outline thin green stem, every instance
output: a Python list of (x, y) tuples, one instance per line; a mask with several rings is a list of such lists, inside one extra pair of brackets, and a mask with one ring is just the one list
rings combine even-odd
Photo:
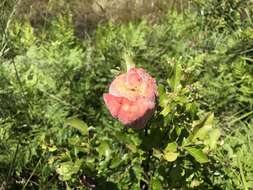
[(8, 183), (13, 172), (15, 163), (16, 161), (17, 156), (19, 149), (20, 143), (20, 139), (17, 144), (13, 159), (12, 160), (9, 171), (8, 172), (7, 178), (6, 182)]
[[(41, 161), (41, 158), (40, 158), (36, 165), (31, 174), (24, 185), (22, 189), (23, 190), (25, 189), (31, 179), (35, 172)], [(42, 157), (43, 157), (43, 156), (42, 155)]]
[(242, 150), (241, 153), (239, 157), (238, 158), (238, 162), (240, 173), (240, 174), (242, 181), (244, 189), (244, 190), (248, 190), (247, 183), (244, 173), (241, 160), (240, 158), (242, 155)]

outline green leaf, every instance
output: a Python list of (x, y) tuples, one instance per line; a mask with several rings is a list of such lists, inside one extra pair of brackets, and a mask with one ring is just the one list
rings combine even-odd
[(163, 96), (161, 95), (165, 94), (165, 89), (164, 85), (160, 84), (158, 84), (158, 90), (159, 96)]
[(121, 164), (123, 160), (121, 158), (115, 157), (117, 158), (113, 158), (111, 161), (110, 168), (112, 169), (116, 168)]
[(184, 147), (184, 148), (189, 154), (195, 158), (197, 162), (201, 163), (205, 163), (209, 162), (208, 158), (202, 151), (202, 150), (192, 147)]
[(173, 91), (174, 92), (178, 91), (181, 87), (180, 83), (181, 77), (181, 73), (182, 69), (180, 64), (178, 63), (177, 62), (174, 66), (174, 73), (173, 78), (168, 81)]
[(214, 115), (213, 113), (210, 113), (207, 117), (205, 121), (204, 125), (213, 125)]
[(215, 149), (219, 138), (221, 134), (221, 133), (220, 129), (213, 129), (209, 134), (209, 143), (210, 149)]
[(49, 152), (53, 152), (57, 150), (57, 147), (54, 145), (53, 145), (50, 147), (49, 145), (48, 150)]
[(200, 140), (204, 140), (208, 134), (211, 130), (213, 126), (214, 114), (212, 113), (208, 115), (202, 127), (197, 130), (194, 135), (193, 139), (195, 139), (199, 138)]
[(82, 160), (79, 160), (75, 162), (69, 161), (60, 163), (56, 169), (56, 171), (60, 176), (63, 181), (66, 181), (71, 179), (72, 175), (78, 173), (79, 170), (81, 166), (82, 162)]
[(130, 69), (135, 67), (135, 64), (133, 60), (131, 55), (128, 53), (124, 53), (123, 57), (125, 61), (125, 63), (124, 68), (125, 66), (124, 70), (126, 71), (130, 70)]
[(87, 135), (88, 133), (88, 128), (87, 124), (83, 121), (77, 118), (73, 118), (71, 119), (67, 119), (67, 122), (66, 120), (65, 125), (71, 126), (72, 127), (80, 131), (83, 135)]
[(170, 100), (167, 94), (166, 93), (162, 94), (159, 93), (159, 104), (162, 108), (166, 107)]
[(109, 145), (106, 141), (105, 141), (101, 142), (101, 143), (97, 149), (98, 153), (99, 153), (100, 157), (103, 156), (105, 156), (105, 160), (109, 160), (111, 157), (112, 150), (111, 149)]
[(150, 189), (155, 190), (163, 190), (163, 187), (161, 181), (155, 178), (152, 178), (151, 181), (151, 186), (152, 188)]
[(134, 173), (137, 179), (139, 180), (143, 179), (143, 173), (144, 173), (143, 169), (140, 165), (136, 163), (137, 164), (134, 164), (132, 168), (133, 168)]
[(159, 159), (160, 160), (163, 155), (161, 151), (154, 148), (153, 149), (153, 156)]
[(164, 152), (164, 156), (163, 154), (164, 159), (168, 161), (168, 162), (172, 162), (176, 160), (179, 154), (180, 153), (168, 152)]
[(175, 142), (170, 142), (172, 143), (168, 143), (164, 151), (167, 152), (176, 152), (177, 150), (177, 143)]
[(164, 108), (164, 109), (159, 113), (165, 117), (171, 112), (171, 108), (168, 106)]

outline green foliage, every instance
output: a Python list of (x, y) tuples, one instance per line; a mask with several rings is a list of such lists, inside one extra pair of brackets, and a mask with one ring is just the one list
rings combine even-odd
[[(36, 32), (28, 21), (16, 21), (11, 24), (7, 34), (9, 39), (6, 47), (10, 50), (0, 58), (0, 179), (4, 183), (0, 188), (31, 189), (69, 189), (73, 188), (88, 189), (207, 189), (249, 189), (252, 185), (252, 108), (253, 104), (252, 29), (248, 27), (251, 18), (239, 19), (237, 13), (248, 4), (241, 1), (224, 1), (217, 7), (217, 1), (207, 1), (205, 6), (189, 13), (187, 17), (182, 13), (172, 12), (153, 25), (146, 21), (118, 25), (110, 23), (99, 26), (95, 33), (81, 41), (75, 37), (71, 14), (67, 11), (48, 22), (45, 28)], [(124, 65), (130, 67), (134, 65), (145, 68), (157, 79), (159, 95), (156, 113), (145, 130), (126, 129), (111, 117), (104, 105), (102, 94), (108, 90), (108, 85), (112, 79), (124, 69)], [(204, 1), (194, 1), (200, 4)]]
[(234, 29), (247, 26), (248, 24), (252, 24), (252, 2), (245, 0), (225, 0), (221, 1), (217, 0), (195, 0), (195, 2), (201, 10), (200, 12), (204, 19), (205, 24), (209, 25), (219, 31), (230, 30), (230, 29), (234, 30)]
[(220, 175), (214, 176), (214, 181), (218, 184), (222, 184), (222, 189), (234, 189), (232, 188), (241, 189), (250, 189), (252, 186), (252, 173), (253, 169), (252, 164), (253, 162), (252, 157), (253, 153), (252, 144), (252, 121), (246, 123), (239, 121), (237, 123), (237, 128), (229, 132), (228, 136), (224, 138), (222, 148), (219, 148), (217, 155), (219, 158), (220, 166), (216, 173)]

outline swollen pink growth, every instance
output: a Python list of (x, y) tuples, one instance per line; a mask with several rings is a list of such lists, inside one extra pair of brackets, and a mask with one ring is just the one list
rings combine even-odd
[(158, 95), (157, 89), (156, 82), (144, 69), (140, 68), (132, 68), (126, 73), (122, 74), (117, 77), (112, 82), (109, 89), (109, 93), (105, 93), (103, 96), (106, 105), (110, 112), (114, 118), (118, 118), (124, 125), (136, 128), (144, 128), (147, 123), (148, 119), (152, 116), (155, 109), (155, 102)]

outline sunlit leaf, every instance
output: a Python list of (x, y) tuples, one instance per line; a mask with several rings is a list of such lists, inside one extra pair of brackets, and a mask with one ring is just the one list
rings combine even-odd
[(124, 70), (127, 71), (136, 66), (135, 65), (135, 64), (132, 57), (129, 53), (124, 53), (123, 57), (125, 62), (124, 68), (125, 66)]
[(167, 94), (165, 93), (163, 94), (159, 94), (159, 105), (164, 108), (165, 107), (166, 107), (169, 102), (169, 98)]
[(56, 169), (56, 171), (61, 177), (63, 181), (66, 181), (71, 179), (72, 175), (78, 173), (79, 170), (82, 163), (82, 160), (79, 160), (75, 162), (69, 161), (60, 163)]
[(209, 145), (211, 149), (217, 148), (216, 147), (217, 143), (219, 138), (221, 134), (221, 133), (220, 129), (213, 129), (209, 134)]
[(167, 152), (176, 152), (177, 150), (177, 143), (175, 142), (170, 142), (172, 143), (168, 143), (164, 151)]
[(168, 106), (166, 107), (162, 110), (160, 114), (164, 116), (165, 117), (171, 112), (171, 108)]
[(75, 118), (71, 119), (67, 119), (65, 123), (65, 125), (71, 126), (72, 127), (80, 131), (83, 135), (87, 135), (88, 133), (88, 128), (87, 124), (83, 121), (79, 119)]
[(202, 150), (192, 147), (184, 147), (184, 148), (189, 154), (195, 158), (197, 162), (201, 163), (205, 163), (209, 162), (208, 158), (202, 151)]
[(181, 79), (181, 73), (182, 69), (180, 64), (178, 63), (177, 62), (174, 66), (174, 74), (172, 78), (173, 79), (171, 79), (168, 81), (173, 91), (174, 92), (178, 91), (181, 87), (180, 81)]
[(208, 115), (202, 127), (199, 128), (195, 133), (193, 138), (195, 139), (198, 138), (202, 140), (204, 140), (208, 134), (211, 130), (213, 126), (213, 124), (214, 114), (212, 113)]
[(164, 152), (164, 156), (163, 154), (164, 159), (168, 161), (168, 162), (172, 162), (176, 160), (179, 155), (179, 153), (171, 152)]
[(161, 159), (161, 158), (163, 155), (164, 154), (160, 151), (154, 148), (153, 149), (153, 156), (159, 159)]
[(100, 156), (105, 156), (105, 159), (108, 160), (111, 158), (112, 149), (111, 148), (107, 142), (105, 141), (101, 142), (101, 143), (97, 149), (98, 152)]
[(161, 95), (165, 94), (165, 89), (163, 85), (162, 84), (158, 84), (158, 92), (160, 97)]
[(53, 152), (57, 150), (57, 148), (54, 144), (53, 146), (48, 146), (48, 148), (49, 152)]

